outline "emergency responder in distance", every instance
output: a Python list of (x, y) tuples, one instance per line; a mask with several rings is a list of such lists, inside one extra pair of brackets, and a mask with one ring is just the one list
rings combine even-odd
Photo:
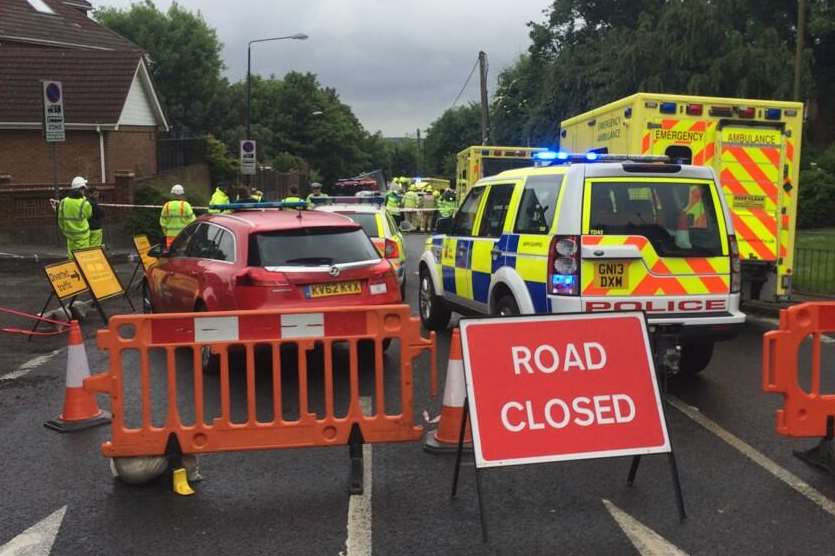
[(421, 226), (420, 227), (421, 231), (428, 232), (432, 231), (433, 227), (433, 220), (436, 204), (434, 193), (434, 188), (427, 183), (423, 188), (421, 195), (421, 208), (426, 209), (433, 209), (431, 210), (425, 210), (419, 213)]
[(456, 208), (456, 199), (455, 192), (451, 189), (447, 188), (438, 200), (438, 210), (440, 218), (451, 218)]
[(322, 188), (322, 183), (314, 182), (310, 184), (311, 189), (311, 193), (307, 196), (306, 200), (307, 204), (311, 207), (315, 206), (314, 199), (319, 200), (320, 203), (329, 197), (328, 195), (323, 193)]
[(191, 206), (185, 199), (185, 194), (183, 186), (175, 183), (170, 192), (173, 198), (164, 204), (161, 212), (159, 221), (164, 235), (166, 248), (170, 247), (176, 237), (182, 229), (195, 220), (195, 216)]
[(103, 208), (98, 204), (99, 196), (99, 190), (94, 186), (89, 186), (86, 191), (86, 196), (92, 208), (91, 217), (88, 219), (90, 231), (89, 247), (98, 247), (103, 245), (103, 230), (102, 228), (105, 215)]
[(403, 200), (403, 207), (405, 209), (405, 220), (409, 223), (411, 231), (415, 231), (418, 229), (419, 217), (419, 212), (415, 211), (410, 211), (409, 209), (419, 208), (421, 200), (417, 190), (416, 184), (410, 184), (408, 190), (404, 195)]
[(253, 199), (257, 202), (261, 202), (264, 196), (263, 192), (258, 189), (254, 187), (253, 186), (250, 196)]
[(58, 206), (57, 215), (59, 228), (67, 240), (67, 247), (69, 258), (73, 259), (72, 252), (89, 246), (90, 236), (89, 220), (92, 215), (92, 207), (90, 203), (85, 197), (84, 192), (87, 182), (85, 178), (78, 176), (71, 181), (71, 190), (68, 196), (61, 200)]
[(400, 193), (400, 185), (396, 182), (391, 182), (385, 195), (385, 205), (388, 212), (392, 217), (397, 225), (399, 226), (402, 220), (402, 216), (400, 211), (400, 207), (402, 200)]
[[(228, 182), (220, 182), (218, 185), (212, 195), (209, 204), (212, 205), (230, 204), (230, 200), (231, 184)], [(224, 212), (218, 209), (211, 209), (207, 210), (209, 214), (214, 214)]]
[(236, 203), (255, 203), (259, 202), (254, 193), (249, 187), (243, 186), (239, 186), (237, 189)]

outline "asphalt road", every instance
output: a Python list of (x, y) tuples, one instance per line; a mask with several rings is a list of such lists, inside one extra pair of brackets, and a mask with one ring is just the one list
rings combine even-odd
[[(672, 380), (669, 391), (683, 411), (667, 404), (665, 408), (680, 470), (689, 519), (682, 523), (677, 518), (666, 456), (650, 456), (643, 459), (634, 488), (625, 486), (629, 458), (535, 465), (489, 470), (482, 472), (484, 501), (491, 543), (482, 545), (473, 465), (465, 460), (457, 500), (449, 500), (454, 458), (425, 453), (419, 443), (367, 446), (367, 495), (353, 498), (348, 495), (349, 463), (347, 447), (213, 454), (200, 459), (205, 480), (195, 485), (196, 497), (174, 496), (167, 478), (139, 488), (114, 481), (98, 446), (110, 436), (107, 427), (65, 436), (45, 429), (41, 424), (61, 411), (65, 357), (62, 350), (14, 379), (1, 378), (31, 360), (60, 348), (60, 340), (4, 339), (0, 383), (0, 555), (21, 543), (21, 533), (66, 506), (51, 554), (336, 554), (369, 550), (377, 554), (630, 554), (665, 546), (694, 554), (815, 554), (831, 552), (835, 536), (835, 480), (806, 466), (790, 453), (814, 442), (779, 438), (774, 431), (774, 413), (780, 398), (760, 392), (761, 335), (772, 324), (756, 320), (734, 341), (719, 345), (711, 365), (699, 378)], [(38, 268), (2, 268), (4, 282), (15, 286), (0, 297), (0, 305), (38, 310), (43, 290)], [(441, 399), (430, 400), (426, 358), (415, 365), (415, 414), (437, 414)], [(424, 236), (408, 236), (408, 297), (414, 309), (416, 297), (416, 266)], [(97, 322), (93, 317), (86, 323), (87, 348), (94, 373), (107, 367), (107, 354), (97, 351), (91, 333)], [(816, 503), (775, 475), (791, 473), (823, 497)], [(439, 382), (442, 386), (449, 340), (448, 333), (438, 335)], [(602, 500), (609, 500), (623, 514), (656, 533), (656, 538), (634, 523), (620, 526)], [(386, 373), (387, 401), (397, 410), (396, 372)], [(258, 391), (270, 390), (268, 373), (255, 379)], [(312, 408), (317, 409), (319, 378), (313, 376)], [(823, 345), (823, 359), (835, 357), (835, 344)], [(245, 389), (239, 378), (232, 387), (241, 397)], [(698, 422), (707, 416), (716, 426), (710, 430)], [(395, 345), (385, 361), (398, 358)], [(27, 539), (49, 537), (38, 531)]]

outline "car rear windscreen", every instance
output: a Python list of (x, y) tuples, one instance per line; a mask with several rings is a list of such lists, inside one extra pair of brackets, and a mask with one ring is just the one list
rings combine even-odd
[(634, 235), (647, 237), (660, 256), (679, 257), (706, 257), (722, 255), (722, 246), (717, 216), (709, 182), (697, 182), (653, 181), (649, 182), (592, 182), (591, 187), (591, 198), (589, 216), (589, 233), (593, 235)]
[(359, 228), (338, 227), (340, 228), (310, 228), (256, 233), (250, 237), (249, 266), (273, 267), (278, 266), (315, 266), (341, 264), (373, 260), (377, 260), (381, 257), (364, 231)]
[(376, 214), (372, 213), (352, 212), (340, 212), (338, 213), (350, 218), (355, 222), (361, 225), (364, 230), (369, 237), (379, 237), (379, 232), (376, 218)]

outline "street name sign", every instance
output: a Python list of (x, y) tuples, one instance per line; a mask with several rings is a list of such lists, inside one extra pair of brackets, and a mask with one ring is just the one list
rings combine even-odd
[(508, 465), (671, 452), (671, 448), (661, 403), (644, 315), (638, 312), (624, 313), (528, 316), (515, 318), (466, 319), (460, 322), (467, 391), (476, 465), (481, 468)]

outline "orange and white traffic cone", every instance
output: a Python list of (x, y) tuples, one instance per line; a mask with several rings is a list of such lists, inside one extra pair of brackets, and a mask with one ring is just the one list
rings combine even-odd
[(45, 427), (61, 432), (72, 432), (110, 423), (112, 418), (109, 413), (98, 408), (95, 394), (82, 388), (84, 379), (90, 375), (89, 365), (83, 339), (78, 321), (73, 320), (70, 324), (67, 359), (66, 382), (63, 412), (56, 418), (45, 423)]
[[(459, 330), (455, 328), (452, 332), (448, 365), (444, 390), (443, 404), (437, 428), (427, 432), (424, 438), (424, 450), (434, 453), (453, 453), (457, 451), (464, 411), (464, 404), (466, 392), (461, 342)], [(467, 421), (464, 438), (464, 450), (472, 450), (472, 435), (469, 421)]]

